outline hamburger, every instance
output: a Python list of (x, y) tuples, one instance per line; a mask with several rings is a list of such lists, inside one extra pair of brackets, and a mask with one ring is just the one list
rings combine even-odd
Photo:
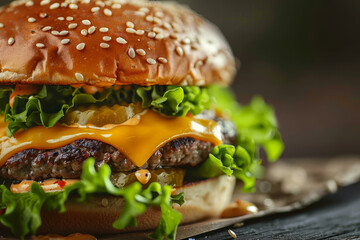
[(219, 30), (212, 24), (186, 7), (172, 2), (151, 2), (143, 0), (18, 0), (0, 9), (0, 112), (2, 117), (0, 135), (0, 213), (1, 231), (23, 238), (31, 234), (60, 234), (83, 233), (99, 235), (133, 231), (154, 230), (150, 237), (158, 239), (174, 239), (178, 225), (219, 216), (230, 201), (234, 189), (235, 179), (239, 179), (245, 191), (252, 191), (261, 165), (259, 150), (264, 147), (269, 160), (276, 160), (281, 154), (283, 147), (273, 110), (258, 96), (247, 106), (238, 104), (228, 87), (232, 83), (236, 70), (235, 60), (228, 44)]

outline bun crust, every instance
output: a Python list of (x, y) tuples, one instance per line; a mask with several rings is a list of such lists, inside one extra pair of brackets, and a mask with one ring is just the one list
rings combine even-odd
[(235, 73), (235, 62), (229, 46), (218, 29), (213, 25), (185, 7), (172, 2), (150, 2), (143, 0), (116, 0), (106, 1), (84, 0), (55, 0), (51, 1), (33, 0), (19, 0), (0, 10), (0, 84), (85, 84), (97, 86), (126, 85), (132, 84), (143, 85), (193, 85), (204, 86), (214, 83), (226, 85), (230, 84)]
[[(42, 225), (37, 234), (62, 234), (83, 233), (96, 235), (99, 234), (112, 234), (124, 232), (151, 230), (155, 229), (160, 222), (161, 212), (159, 208), (148, 208), (146, 212), (138, 217), (138, 228), (129, 228), (122, 230), (117, 230), (112, 227), (113, 222), (120, 216), (124, 205), (123, 199), (118, 197), (102, 196), (98, 196), (85, 203), (80, 203), (73, 199), (67, 202), (67, 211), (61, 215), (56, 212), (44, 211), (42, 215)], [(224, 176), (220, 177), (206, 180), (181, 187), (176, 189), (176, 194), (184, 192), (185, 198), (185, 204), (181, 206), (174, 204), (174, 208), (183, 214), (182, 224), (190, 223), (204, 219), (218, 217), (231, 200), (235, 185), (235, 179)]]

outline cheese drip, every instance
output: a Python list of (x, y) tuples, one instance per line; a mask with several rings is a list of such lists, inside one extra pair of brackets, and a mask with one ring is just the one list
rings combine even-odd
[(151, 156), (161, 147), (172, 140), (183, 137), (192, 137), (204, 141), (210, 142), (216, 146), (222, 144), (222, 135), (219, 127), (216, 122), (211, 120), (197, 119), (189, 116), (185, 117), (168, 118), (151, 110), (147, 110), (143, 115), (137, 115), (140, 121), (133, 121), (129, 120), (131, 124), (126, 122), (120, 125), (113, 125), (109, 128), (95, 128), (92, 126), (71, 127), (58, 125), (50, 128), (46, 128), (42, 126), (33, 127), (22, 132), (16, 133), (14, 137), (7, 137), (5, 132), (6, 128), (6, 124), (0, 125), (0, 146), (1, 150), (0, 155), (0, 166), (4, 165), (7, 159), (17, 153), (27, 149), (53, 149), (62, 147), (77, 140), (84, 139), (98, 140), (111, 145), (116, 148), (138, 167), (144, 165)]

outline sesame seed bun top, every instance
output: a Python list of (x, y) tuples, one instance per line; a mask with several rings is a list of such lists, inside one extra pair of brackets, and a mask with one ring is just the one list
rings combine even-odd
[(214, 83), (227, 85), (231, 83), (235, 72), (235, 63), (230, 48), (220, 32), (216, 27), (185, 7), (174, 3), (165, 2), (150, 2), (143, 0), (113, 0), (109, 1), (83, 0), (18, 0), (0, 10), (0, 84), (15, 84), (19, 83), (38, 84), (86, 84), (98, 86), (123, 85), (133, 84), (144, 85), (195, 85), (204, 86)]

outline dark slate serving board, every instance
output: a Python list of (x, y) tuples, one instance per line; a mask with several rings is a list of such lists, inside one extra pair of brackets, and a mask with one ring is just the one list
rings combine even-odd
[(193, 239), (200, 240), (209, 240), (232, 239), (228, 232), (228, 228), (232, 230), (236, 233), (238, 239), (254, 240), (259, 239), (263, 240), (270, 239), (282, 239), (286, 240), (309, 239), (360, 239), (360, 183), (358, 183), (339, 190), (337, 193), (327, 196), (318, 202), (304, 209), (289, 213), (273, 215), (262, 218), (246, 221), (243, 226), (238, 228), (230, 227), (201, 235), (192, 237)]

